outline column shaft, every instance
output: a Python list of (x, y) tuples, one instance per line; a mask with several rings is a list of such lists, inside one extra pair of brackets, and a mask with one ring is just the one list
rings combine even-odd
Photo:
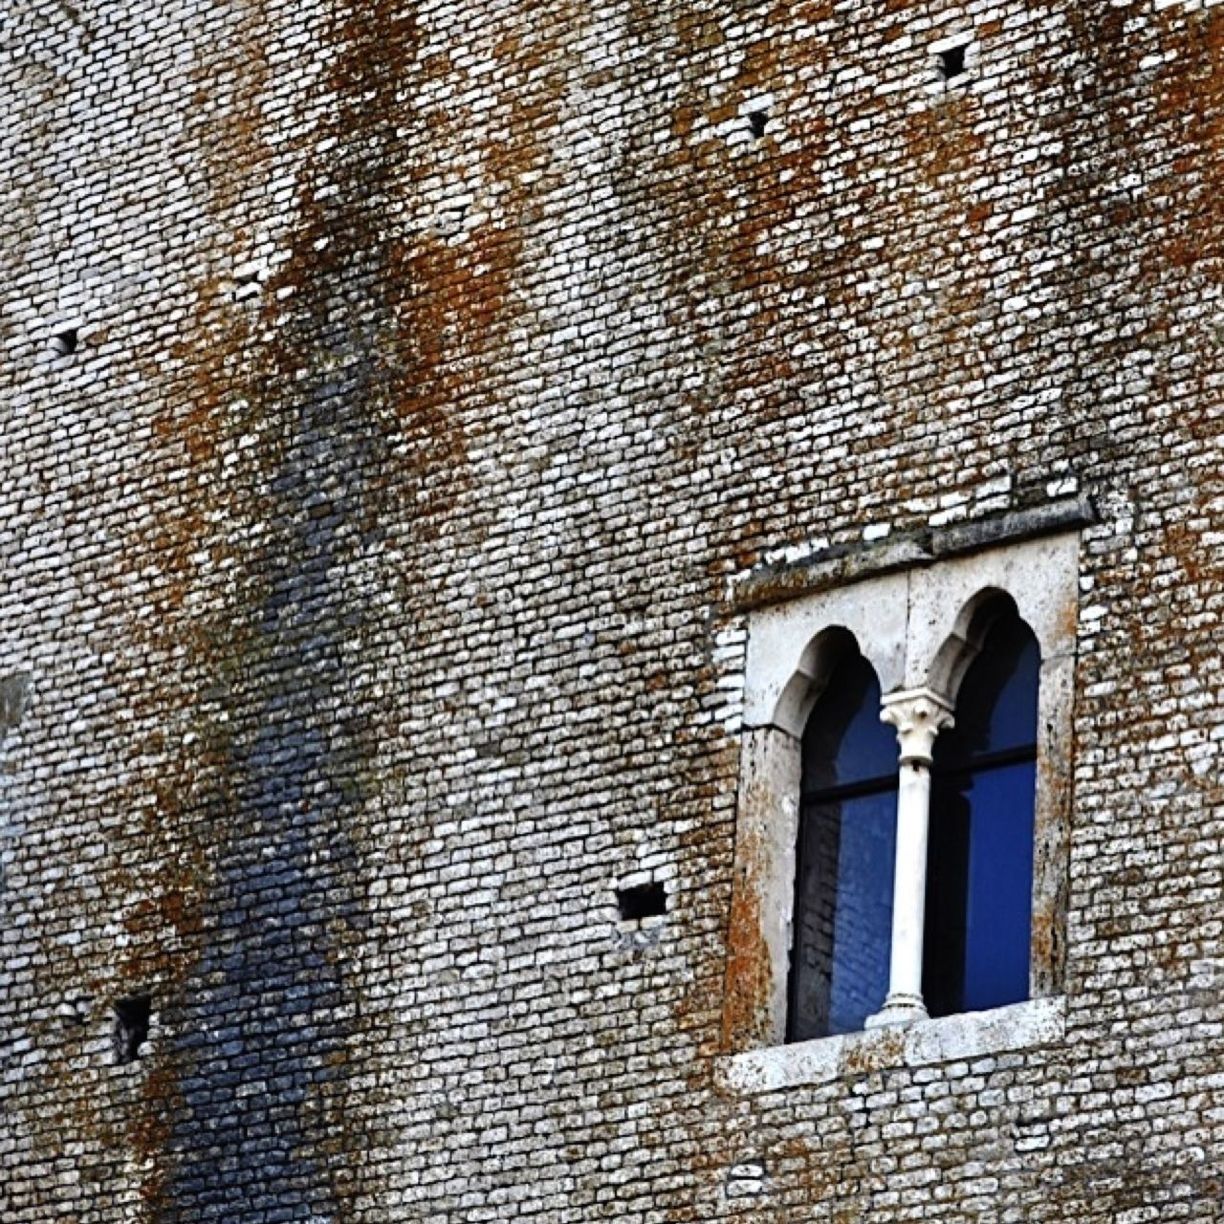
[(900, 767), (897, 810), (889, 989), (882, 1010), (868, 1019), (868, 1027), (908, 1023), (928, 1017), (922, 994), (923, 943), (930, 794), (930, 766), (934, 740), (940, 730), (952, 724), (951, 705), (938, 695), (924, 689), (890, 695), (884, 701), (882, 720), (896, 726), (900, 751)]

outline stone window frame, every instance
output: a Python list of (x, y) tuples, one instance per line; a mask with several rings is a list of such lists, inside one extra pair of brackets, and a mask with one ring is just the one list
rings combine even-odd
[[(1089, 517), (1078, 504), (1010, 518), (979, 534), (951, 532), (945, 539), (897, 540), (878, 553), (884, 565), (872, 573), (870, 557), (858, 573), (844, 560), (782, 582), (760, 582), (747, 592), (747, 639), (735, 857), (723, 1021), (724, 1051), (740, 1059), (728, 1072), (731, 1084), (751, 1090), (835, 1074), (852, 1049), (856, 1066), (880, 1050), (902, 1063), (915, 1051), (949, 1048), (982, 1053), (1047, 1040), (1061, 1022), (1067, 889), (1073, 704), (1079, 593), (1080, 530)], [(820, 639), (830, 628), (848, 629), (878, 675), (886, 709), (900, 697), (919, 698), (930, 691), (953, 704), (960, 681), (980, 647), (971, 630), (975, 612), (999, 591), (1008, 594), (1039, 641), (1041, 655), (1038, 725), (1030, 1000), (1009, 1007), (934, 1020), (918, 1018), (907, 1035), (894, 1026), (785, 1045), (785, 1035), (803, 728), (830, 666)], [(786, 594), (806, 582), (810, 589), (777, 602), (779, 585)]]

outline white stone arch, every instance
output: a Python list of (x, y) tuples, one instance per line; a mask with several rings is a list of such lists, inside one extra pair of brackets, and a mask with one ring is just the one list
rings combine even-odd
[(1078, 598), (1078, 536), (1064, 535), (1037, 539), (948, 560), (914, 573), (911, 587), (906, 672), (906, 688), (928, 687), (946, 697), (952, 697), (975, 653), (973, 637), (990, 626), (973, 623), (1000, 593), (1012, 598), (1020, 617), (1037, 637), (1041, 656), (1043, 683), (1047, 667), (1074, 656)]
[[(962, 605), (947, 636), (937, 650), (927, 675), (926, 686), (945, 699), (949, 707), (955, 708), (964, 677), (981, 651), (989, 632), (999, 619), (1013, 613), (1037, 637), (1033, 628), (1021, 613), (1016, 601), (1008, 590), (988, 584), (979, 590)], [(1038, 637), (1039, 653), (1042, 645)]]
[(801, 742), (807, 718), (847, 648), (869, 661), (884, 692), (899, 686), (904, 678), (909, 575), (898, 572), (755, 611), (750, 618), (745, 674), (744, 711), (736, 832), (735, 900), (727, 983), (728, 1010), (724, 1022), (739, 1044), (775, 1044), (784, 1037), (801, 780)]
[(797, 668), (783, 688), (771, 720), (772, 724), (801, 737), (813, 710), (839, 665), (848, 658), (863, 657), (863, 651), (853, 632), (843, 625), (832, 625), (818, 632), (801, 654)]
[(840, 656), (834, 657), (829, 648), (850, 637), (857, 651), (872, 665), (884, 693), (901, 685), (905, 672), (908, 579), (902, 573), (834, 590), (755, 613), (751, 622), (745, 681), (745, 727), (774, 727), (797, 739), (802, 736), (806, 719)]

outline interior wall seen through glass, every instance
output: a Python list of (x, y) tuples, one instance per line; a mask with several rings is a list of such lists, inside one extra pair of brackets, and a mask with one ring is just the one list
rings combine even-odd
[(879, 1009), (887, 992), (891, 927), (896, 814), (897, 750), (894, 732), (880, 721), (880, 689), (874, 670), (862, 656), (850, 652), (839, 662), (808, 720), (803, 741), (803, 774), (790, 979), (787, 1040), (796, 1041), (863, 1029), (867, 1017)]

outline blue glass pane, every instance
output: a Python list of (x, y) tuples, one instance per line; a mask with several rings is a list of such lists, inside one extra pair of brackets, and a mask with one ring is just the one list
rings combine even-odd
[(984, 754), (1034, 744), (1037, 723), (1040, 656), (1036, 640), (1026, 627), (1019, 623), (1020, 639), (1009, 649), (1010, 643), (1002, 644), (1003, 649), (994, 649), (993, 659), (1003, 664), (1006, 670), (987, 723), (986, 741), (981, 750)]
[(960, 766), (971, 762), (971, 758), (1032, 745), (1036, 736), (1040, 655), (1036, 638), (1024, 623), (1013, 616), (998, 623), (988, 633), (983, 648), (966, 675), (958, 696), (954, 731), (941, 736), (937, 744), (936, 765), (955, 758)]
[(804, 738), (804, 790), (807, 795), (819, 790), (893, 776), (896, 772), (898, 754), (894, 730), (880, 721), (881, 700), (880, 687), (872, 667), (861, 655), (846, 657), (836, 668), (826, 689), (809, 718)]
[(924, 993), (932, 1016), (995, 1007), (1029, 998), (1037, 709), (1039, 654), (1034, 636), (1013, 612), (1000, 618), (987, 634), (981, 652), (966, 675), (958, 698), (955, 729), (937, 740), (934, 765), (928, 867)]
[(880, 721), (880, 687), (872, 667), (861, 655), (849, 652), (838, 665), (808, 721), (803, 740), (803, 792), (797, 860), (792, 955), (789, 991), (788, 1040), (800, 1040), (861, 1029), (867, 1016), (880, 1009), (887, 989), (896, 821), (897, 749), (893, 730)]
[(791, 1041), (862, 1029), (867, 1016), (878, 1010), (887, 992), (895, 844), (896, 795), (893, 789), (834, 802), (804, 805), (801, 822), (788, 1032)]
[(1027, 999), (1029, 995), (1035, 775), (1035, 761), (1026, 761), (975, 773), (968, 794), (971, 812), (966, 911), (963, 1010), (981, 1010)]
[(835, 1033), (862, 1030), (867, 1016), (879, 1010), (887, 993), (891, 928), (896, 824), (896, 795), (892, 791), (843, 801), (841, 845), (839, 859), (829, 1031)]

